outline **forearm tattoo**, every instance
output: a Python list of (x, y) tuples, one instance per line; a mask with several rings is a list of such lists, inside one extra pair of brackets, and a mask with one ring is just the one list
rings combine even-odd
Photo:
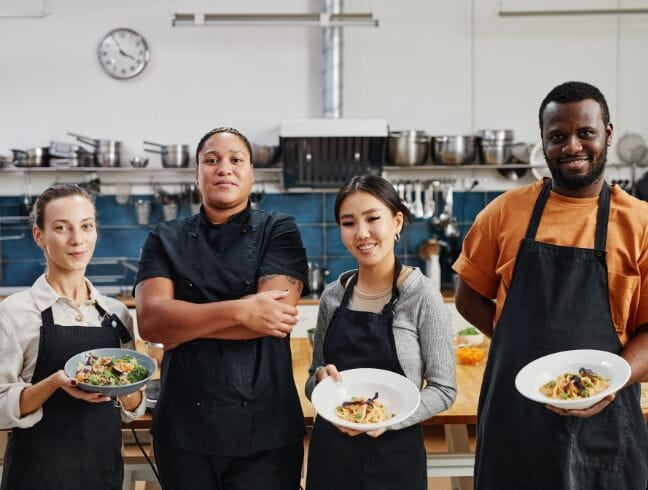
[(278, 277), (283, 277), (291, 284), (297, 286), (299, 294), (302, 292), (303, 286), (302, 282), (295, 278), (287, 275), (273, 274), (269, 274), (271, 275), (262, 276), (259, 281), (262, 284)]

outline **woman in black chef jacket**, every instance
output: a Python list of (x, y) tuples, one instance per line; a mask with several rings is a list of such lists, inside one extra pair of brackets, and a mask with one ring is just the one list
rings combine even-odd
[(247, 139), (234, 128), (216, 128), (202, 137), (196, 151), (196, 180), (202, 196), (202, 207), (196, 215), (159, 224), (150, 233), (142, 251), (135, 291), (139, 330), (142, 338), (167, 345), (162, 367), (161, 390), (153, 418), (154, 447), (163, 489), (257, 489), (296, 490), (299, 486), (303, 449), (304, 422), (292, 372), (289, 334), (296, 322), (296, 304), (307, 277), (307, 259), (296, 222), (287, 215), (251, 208), (249, 198), (253, 183), (253, 155)]
[(59, 185), (48, 188), (37, 199), (32, 213), (34, 241), (44, 252), (47, 269), (28, 290), (11, 295), (0, 304), (0, 427), (12, 429), (5, 455), (1, 490), (41, 490), (102, 489), (117, 490), (122, 487), (123, 463), (121, 452), (120, 403), (122, 419), (128, 421), (145, 411), (142, 391), (119, 397), (119, 404), (102, 394), (85, 392), (76, 387), (76, 381), (66, 376), (62, 369), (68, 358), (82, 351), (107, 347), (132, 347), (132, 320), (124, 305), (99, 293), (85, 276), (86, 268), (93, 254), (97, 238), (96, 212), (91, 196), (77, 185)]
[(421, 389), (421, 403), (414, 413), (402, 422), (386, 429), (361, 432), (333, 425), (320, 417), (316, 418), (309, 448), (307, 490), (332, 490), (394, 489), (422, 490), (427, 488), (426, 459), (420, 422), (448, 408), (453, 402), (456, 394), (454, 361), (450, 317), (439, 291), (419, 269), (401, 265), (395, 254), (395, 245), (399, 241), (404, 222), (411, 219), (411, 214), (389, 182), (375, 175), (355, 176), (341, 187), (335, 202), (335, 216), (340, 228), (342, 242), (358, 263), (358, 269), (344, 273), (326, 288), (321, 297), (314, 343), (313, 360), (306, 388), (309, 397), (317, 383), (329, 376), (340, 379), (339, 371), (356, 368), (375, 368), (389, 370), (405, 376)]

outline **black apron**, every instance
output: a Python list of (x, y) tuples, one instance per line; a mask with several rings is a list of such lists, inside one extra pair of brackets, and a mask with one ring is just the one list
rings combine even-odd
[[(25, 429), (13, 429), (6, 448), (1, 490), (118, 490), (122, 488), (123, 476), (123, 462), (121, 452), (121, 430), (119, 409), (111, 402), (91, 403), (71, 397), (62, 389), (58, 389), (43, 405), (43, 417), (35, 426)], [(130, 335), (116, 315), (106, 315), (104, 310), (95, 302), (96, 308), (103, 317), (102, 327), (54, 325), (51, 307), (43, 311), (38, 355), (32, 382), (36, 383), (61, 369), (69, 358), (81, 352), (93, 349), (120, 347), (120, 336), (125, 342)]]
[[(307, 490), (418, 490), (427, 489), (426, 458), (421, 427), (417, 424), (400, 430), (388, 431), (376, 439), (363, 434), (351, 437), (343, 433), (321, 417), (316, 417), (309, 449), (307, 483)], [(348, 307), (358, 275), (353, 276), (346, 289), (341, 303), (331, 319), (324, 342), (323, 349), (325, 364), (334, 364), (339, 371), (356, 368), (378, 368), (404, 374), (397, 356), (393, 332), (393, 311), (399, 295), (397, 281), (402, 265), (397, 261), (394, 275), (391, 298), (380, 314), (352, 310)]]
[[(305, 433), (304, 421), (292, 371), (290, 338), (264, 337), (252, 340), (198, 339), (184, 343), (165, 353), (162, 366), (160, 395), (154, 412), (152, 430), (154, 437), (169, 446), (191, 452), (222, 456), (245, 457), (258, 452), (284, 447), (301, 442)], [(201, 214), (190, 218), (169, 239), (169, 250), (183, 250), (187, 260), (174, 283), (176, 299), (198, 303), (203, 303), (237, 299), (256, 292), (260, 257), (258, 242), (269, 217), (264, 213), (248, 211), (234, 221), (214, 226)]]
[(547, 410), (544, 405), (522, 397), (514, 387), (515, 376), (521, 368), (534, 359), (558, 351), (576, 349), (598, 349), (620, 354), (622, 346), (615, 331), (610, 312), (606, 259), (606, 240), (610, 201), (610, 189), (605, 182), (599, 198), (594, 250), (535, 242), (536, 231), (551, 188), (551, 180), (547, 180), (537, 200), (526, 234), (520, 246), (511, 283), (500, 318), (494, 332), (479, 401), (475, 474), (475, 488), (479, 490), (533, 489), (552, 490), (645, 490), (648, 477), (648, 434), (639, 403), (639, 384), (634, 384), (618, 392), (615, 401), (597, 415), (586, 419), (561, 416)]

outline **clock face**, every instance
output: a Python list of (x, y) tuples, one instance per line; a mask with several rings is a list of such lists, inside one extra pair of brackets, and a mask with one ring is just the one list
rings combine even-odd
[(138, 33), (130, 29), (124, 28), (119, 28), (111, 31), (104, 36), (98, 47), (98, 55), (99, 61), (104, 71), (113, 77), (119, 79), (124, 79), (131, 78), (142, 72), (148, 62), (150, 54), (148, 46), (144, 38)]

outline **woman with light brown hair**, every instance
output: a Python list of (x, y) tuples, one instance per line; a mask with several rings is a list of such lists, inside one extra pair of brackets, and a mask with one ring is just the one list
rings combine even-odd
[(96, 212), (92, 197), (77, 185), (57, 185), (47, 189), (37, 198), (32, 215), (34, 241), (44, 252), (47, 268), (30, 289), (10, 295), (0, 305), (0, 427), (13, 430), (5, 453), (1, 490), (51, 490), (96, 489), (118, 490), (122, 487), (123, 469), (120, 419), (128, 421), (145, 411), (142, 391), (120, 397), (116, 404), (103, 394), (82, 391), (62, 370), (67, 359), (82, 351), (107, 347), (133, 348), (132, 320), (126, 307), (116, 300), (102, 296), (84, 275), (92, 257), (97, 239)]

